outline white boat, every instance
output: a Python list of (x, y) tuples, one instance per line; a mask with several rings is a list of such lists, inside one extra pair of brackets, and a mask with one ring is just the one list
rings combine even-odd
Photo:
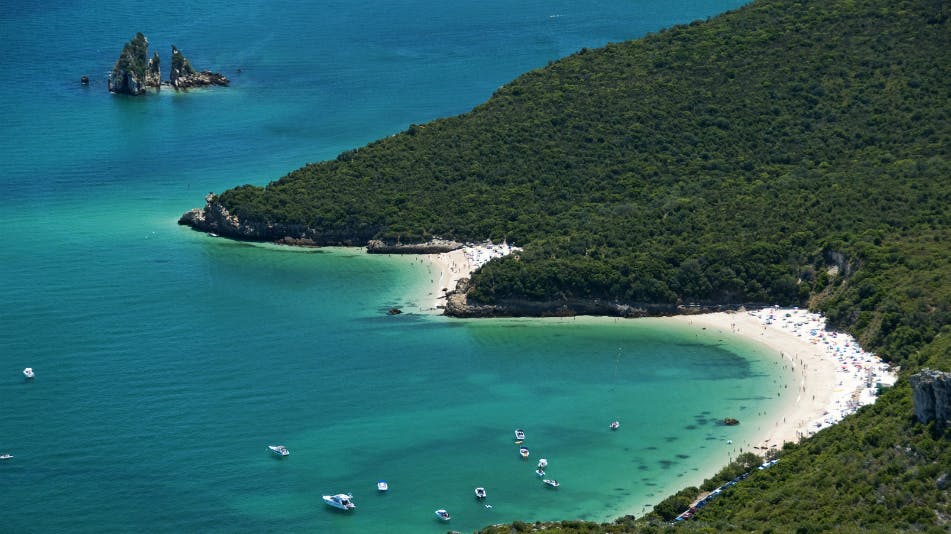
[(13, 455), (6, 453), (1, 455), (0, 456), (0, 460), (5, 460), (13, 458)]
[(538, 477), (544, 477), (546, 473), (545, 472), (542, 468), (538, 468), (535, 472)]
[(547, 467), (548, 465), (548, 460), (544, 458), (540, 458), (538, 463), (538, 467), (539, 469), (543, 469)]
[(450, 515), (447, 510), (441, 509), (439, 509), (435, 511), (435, 515), (439, 520), (444, 521), (448, 521), (451, 519)]
[(557, 480), (551, 479), (545, 479), (544, 478), (543, 483), (551, 487), (556, 488), (560, 486), (559, 482)]
[(377, 487), (378, 491), (383, 492), (387, 491), (388, 489), (388, 484), (385, 480), (381, 480), (377, 482)]
[(23, 372), (24, 376), (28, 379), (30, 379), (34, 378), (34, 372), (32, 368), (28, 367), (23, 370)]
[(528, 448), (524, 447), (520, 447), (519, 450), (519, 454), (520, 454), (522, 458), (528, 458), (530, 454), (530, 452)]
[(524, 430), (520, 429), (516, 429), (515, 432), (515, 437), (517, 441), (524, 441), (525, 437), (525, 435)]
[(618, 429), (620, 425), (619, 421), (613, 421), (609, 426), (610, 429), (612, 430), (616, 430)]
[(285, 446), (281, 445), (269, 445), (268, 447), (275, 455), (283, 457), (287, 456), (290, 454), (288, 450)]
[(473, 491), (475, 491), (475, 495), (477, 499), (482, 499), (486, 498), (487, 494), (485, 489), (482, 487), (478, 487)]
[(348, 494), (344, 494), (339, 494), (322, 496), (323, 501), (327, 504), (333, 507), (344, 510), (351, 510), (356, 507), (352, 500), (352, 495)]

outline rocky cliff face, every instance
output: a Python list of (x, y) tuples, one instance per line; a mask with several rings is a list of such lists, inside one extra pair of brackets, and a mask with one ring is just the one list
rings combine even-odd
[(910, 377), (909, 381), (913, 389), (914, 413), (919, 422), (925, 423), (935, 419), (938, 430), (943, 430), (948, 424), (951, 419), (951, 373), (928, 369), (924, 370)]

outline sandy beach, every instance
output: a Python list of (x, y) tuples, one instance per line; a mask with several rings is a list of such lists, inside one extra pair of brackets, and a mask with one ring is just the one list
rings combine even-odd
[(433, 276), (433, 290), (429, 293), (433, 299), (430, 311), (439, 311), (445, 304), (445, 296), (447, 292), (455, 289), (458, 281), (462, 278), (467, 278), (477, 269), (492, 259), (504, 256), (520, 250), (506, 243), (496, 244), (487, 242), (479, 244), (468, 243), (462, 248), (446, 253), (426, 255), (439, 276)]
[[(863, 351), (849, 335), (826, 330), (825, 320), (821, 315), (796, 308), (774, 308), (748, 311), (675, 316), (668, 319), (691, 327), (713, 331), (726, 336), (741, 336), (774, 351), (788, 369), (791, 378), (778, 392), (784, 400), (782, 409), (771, 418), (770, 423), (758, 429), (753, 440), (734, 444), (734, 453), (750, 451), (763, 455), (773, 447), (780, 448), (784, 442), (795, 442), (840, 421), (863, 405), (874, 402), (878, 384), (893, 385), (898, 374), (874, 355)], [(458, 280), (471, 274), (475, 269), (494, 258), (519, 250), (506, 244), (467, 244), (464, 248), (447, 253), (427, 256), (438, 274), (433, 273), (432, 311), (439, 311), (444, 304), (446, 291), (454, 289)]]
[(878, 384), (892, 385), (898, 376), (875, 355), (863, 351), (849, 335), (826, 330), (825, 320), (821, 315), (794, 308), (766, 308), (761, 310), (677, 316), (669, 319), (696, 327), (715, 331), (725, 336), (739, 336), (764, 345), (779, 356), (794, 378), (782, 391), (785, 401), (781, 410), (772, 417), (770, 423), (757, 432), (753, 441), (735, 444), (735, 452), (751, 451), (761, 454), (786, 442), (796, 442), (840, 421), (863, 405), (874, 402)]

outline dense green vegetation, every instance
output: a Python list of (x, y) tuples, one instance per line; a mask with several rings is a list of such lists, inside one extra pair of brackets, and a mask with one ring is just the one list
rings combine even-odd
[[(473, 300), (489, 303), (515, 297), (596, 297), (628, 302), (732, 302), (802, 304), (813, 294), (835, 293), (825, 310), (839, 326), (869, 327), (871, 348), (902, 348), (909, 329), (919, 332), (919, 344), (929, 341), (948, 319), (948, 284), (929, 279), (911, 307), (930, 311), (883, 319), (894, 302), (868, 299), (889, 287), (880, 271), (850, 292), (839, 289), (847, 263), (854, 268), (901, 255), (910, 246), (930, 262), (948, 233), (946, 208), (951, 200), (948, 159), (947, 5), (933, 2), (815, 4), (771, 0), (710, 21), (672, 29), (640, 40), (582, 52), (515, 80), (470, 113), (420, 126), (339, 156), (336, 161), (309, 165), (263, 188), (247, 186), (222, 193), (219, 200), (242, 219), (301, 224), (329, 233), (414, 241), (437, 235), (462, 239), (506, 238), (526, 248), (521, 258), (490, 264), (474, 277)], [(841, 258), (840, 276), (827, 275), (833, 257)], [(853, 304), (862, 300), (862, 318)]]
[(137, 32), (133, 39), (125, 44), (115, 65), (114, 70), (129, 72), (134, 73), (137, 79), (141, 81), (145, 80), (146, 71), (148, 60), (147, 54), (148, 42), (146, 38), (141, 32)]
[(170, 78), (174, 79), (180, 76), (192, 74), (196, 72), (188, 60), (174, 45), (172, 45)]
[[(420, 125), (324, 163), (309, 165), (263, 188), (244, 185), (218, 197), (231, 212), (246, 220), (303, 224), (330, 234), (417, 242), (434, 235), (459, 239), (505, 239), (525, 247), (519, 257), (491, 263), (474, 275), (470, 299), (489, 303), (518, 298), (600, 298), (624, 302), (806, 304), (825, 313), (836, 327), (854, 332), (864, 346), (903, 366), (903, 379), (873, 406), (783, 453), (783, 461), (773, 469), (756, 473), (680, 528), (692, 530), (817, 531), (838, 526), (849, 530), (940, 529), (951, 525), (951, 497), (937, 480), (951, 471), (950, 435), (913, 421), (907, 375), (925, 365), (951, 371), (951, 162), (949, 158), (951, 99), (951, 6), (941, 0), (763, 0), (711, 20), (680, 26), (638, 40), (580, 52), (515, 80), (468, 114)], [(550, 525), (550, 533), (666, 529), (659, 515), (605, 526), (574, 522)], [(494, 532), (531, 528), (522, 524), (489, 529)]]

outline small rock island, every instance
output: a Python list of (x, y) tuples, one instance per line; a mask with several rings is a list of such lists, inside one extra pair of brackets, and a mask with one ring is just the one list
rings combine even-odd
[(113, 93), (137, 96), (145, 94), (148, 89), (159, 90), (163, 84), (179, 90), (213, 85), (228, 86), (230, 82), (224, 75), (206, 70), (200, 71), (195, 70), (186, 57), (173, 44), (171, 56), (171, 65), (168, 82), (161, 81), (160, 60), (157, 51), (148, 59), (148, 39), (139, 31), (131, 41), (125, 44), (108, 79), (108, 90)]

